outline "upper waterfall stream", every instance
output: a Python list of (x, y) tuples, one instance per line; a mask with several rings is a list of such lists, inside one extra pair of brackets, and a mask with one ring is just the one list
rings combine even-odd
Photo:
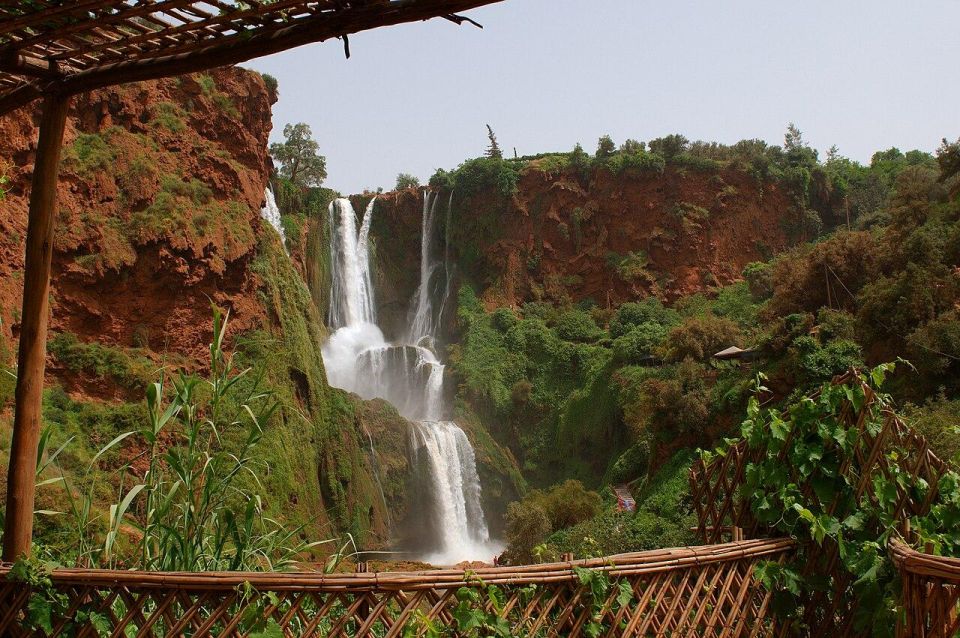
[(435, 229), (436, 196), (425, 191), (421, 229), (420, 284), (412, 300), (408, 327), (400, 342), (387, 342), (377, 322), (370, 263), (369, 234), (376, 199), (370, 201), (360, 222), (349, 200), (339, 199), (330, 204), (331, 289), (328, 322), (334, 331), (321, 350), (330, 385), (357, 393), (365, 399), (382, 398), (392, 403), (403, 416), (414, 423), (408, 436), (413, 485), (419, 488), (411, 500), (421, 509), (412, 513), (421, 522), (410, 544), (420, 559), (443, 566), (466, 560), (489, 560), (502, 547), (491, 542), (481, 503), (481, 489), (473, 447), (463, 430), (450, 419), (444, 395), (444, 366), (434, 350), (443, 303), (438, 313), (434, 308), (433, 292), (440, 269), (444, 270), (444, 297), (449, 292), (449, 265), (434, 262), (430, 249)]

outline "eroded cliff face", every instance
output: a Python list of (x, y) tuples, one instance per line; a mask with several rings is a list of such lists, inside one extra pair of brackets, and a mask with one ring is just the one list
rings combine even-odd
[[(45, 422), (65, 431), (79, 426), (74, 446), (97, 446), (121, 430), (142, 426), (144, 390), (160, 366), (204, 373), (212, 330), (211, 303), (231, 312), (227, 343), (242, 365), (260, 370), (282, 407), (269, 423), (257, 453), (264, 464), (263, 499), (271, 514), (304, 527), (310, 540), (335, 537), (349, 531), (360, 545), (374, 549), (390, 542), (390, 522), (405, 511), (406, 422), (387, 404), (363, 402), (328, 386), (320, 353), (324, 320), (299, 272), (260, 213), (271, 168), (267, 149), (273, 96), (258, 73), (227, 67), (205, 74), (115, 87), (75, 97), (68, 117), (59, 184), (53, 268)], [(0, 120), (0, 163), (9, 179), (9, 192), (0, 206), (0, 366), (13, 366), (18, 332), (29, 193), (39, 116), (27, 107)], [(0, 437), (7, 438), (12, 419), (12, 384), (0, 369)], [(134, 436), (125, 441), (120, 461), (135, 459), (144, 451)], [(7, 468), (5, 453), (0, 449), (0, 479)]]
[[(209, 300), (231, 310), (238, 333), (261, 324), (264, 312), (255, 298), (259, 280), (248, 270), (262, 229), (259, 213), (269, 172), (266, 144), (271, 127), (270, 104), (275, 100), (257, 74), (226, 68), (203, 75), (126, 85), (75, 97), (67, 123), (59, 187), (54, 251), (51, 330), (94, 336), (105, 344), (174, 350), (191, 358), (202, 356), (209, 337)], [(38, 115), (21, 110), (0, 120), (0, 163), (10, 166), (10, 187), (0, 220), (0, 314), (7, 337), (17, 336), (29, 189), (37, 134)]]
[[(438, 218), (450, 221), (450, 248), (460, 279), (473, 284), (489, 306), (517, 306), (527, 301), (549, 301), (560, 305), (587, 300), (608, 308), (649, 294), (668, 301), (738, 280), (745, 264), (768, 257), (791, 243), (786, 230), (796, 208), (793, 196), (775, 183), (758, 181), (753, 175), (732, 168), (705, 172), (668, 166), (663, 173), (625, 171), (618, 174), (597, 167), (584, 176), (573, 171), (548, 172), (534, 162), (521, 171), (515, 192), (506, 197), (493, 185), (465, 195), (443, 191), (438, 195)], [(423, 194), (416, 189), (380, 195), (373, 231), (380, 273), (398, 284), (389, 294), (377, 299), (382, 313), (397, 313), (415, 289)], [(440, 231), (435, 254), (442, 255), (445, 230)]]

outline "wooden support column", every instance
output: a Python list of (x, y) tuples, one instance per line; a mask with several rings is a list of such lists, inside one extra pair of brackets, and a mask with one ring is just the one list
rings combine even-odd
[(49, 294), (58, 168), (69, 100), (69, 96), (49, 93), (44, 98), (30, 197), (25, 261), (23, 297), (19, 343), (14, 425), (8, 473), (3, 550), (3, 560), (10, 563), (30, 553), (35, 497), (35, 473), (37, 460), (49, 309)]

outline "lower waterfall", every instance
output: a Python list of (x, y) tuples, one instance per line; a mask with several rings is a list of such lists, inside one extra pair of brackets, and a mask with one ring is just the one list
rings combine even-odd
[(503, 546), (491, 541), (481, 503), (481, 487), (473, 447), (463, 430), (449, 418), (444, 392), (444, 366), (434, 350), (438, 320), (430, 292), (439, 269), (432, 259), (430, 248), (434, 232), (435, 195), (424, 192), (421, 250), (420, 285), (411, 302), (410, 324), (401, 343), (387, 342), (377, 322), (370, 273), (368, 236), (375, 200), (371, 201), (360, 221), (348, 199), (336, 199), (330, 206), (331, 289), (328, 322), (334, 331), (321, 349), (330, 385), (355, 392), (365, 399), (381, 398), (391, 402), (404, 417), (413, 422), (409, 435), (409, 459), (412, 470), (411, 512), (417, 523), (402, 545), (419, 559), (444, 566), (466, 560), (490, 560)]

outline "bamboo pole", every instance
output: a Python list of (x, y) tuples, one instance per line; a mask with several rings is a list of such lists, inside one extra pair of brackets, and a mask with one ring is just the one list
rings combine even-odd
[(58, 169), (67, 112), (70, 98), (61, 94), (49, 93), (44, 97), (30, 198), (25, 261), (23, 298), (18, 356), (18, 372), (15, 396), (15, 417), (8, 472), (3, 551), (3, 561), (10, 562), (30, 553), (35, 495), (35, 476), (45, 364), (49, 305), (50, 277)]

